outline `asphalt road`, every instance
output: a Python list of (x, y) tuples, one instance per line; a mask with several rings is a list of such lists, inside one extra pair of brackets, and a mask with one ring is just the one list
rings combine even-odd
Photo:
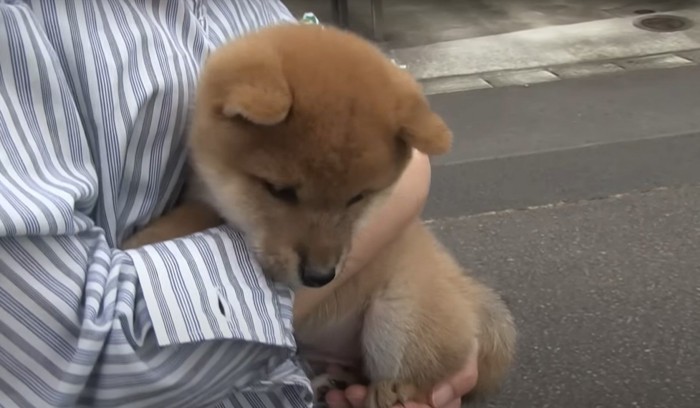
[(433, 183), (425, 217), (429, 219), (458, 216), (567, 201), (597, 198), (630, 191), (689, 184), (700, 184), (700, 66), (683, 68), (660, 69), (565, 80), (522, 87), (508, 87), (430, 96), (430, 101), (435, 110), (443, 116), (455, 134), (452, 152), (434, 159)]
[(498, 289), (507, 300), (516, 318), (520, 333), (517, 367), (511, 374), (501, 394), (484, 405), (490, 407), (553, 408), (700, 408), (700, 210), (700, 186), (683, 186), (643, 192), (633, 192), (607, 198), (519, 210), (434, 220), (430, 225), (459, 258), (473, 273)]

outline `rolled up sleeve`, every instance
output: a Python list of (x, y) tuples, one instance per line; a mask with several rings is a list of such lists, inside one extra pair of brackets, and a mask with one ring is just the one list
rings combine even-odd
[(146, 295), (145, 300), (150, 312), (156, 337), (160, 346), (206, 340), (234, 338), (279, 347), (294, 348), (294, 342), (291, 332), (291, 294), (287, 288), (280, 286), (269, 286), (247, 249), (241, 235), (236, 231), (227, 227), (221, 227), (183, 238), (147, 246), (126, 252), (130, 257)]
[(224, 267), (225, 262), (249, 262), (243, 259), (236, 261), (231, 247), (242, 243), (235, 232), (225, 229), (207, 231), (192, 237), (126, 252), (110, 249), (99, 229), (90, 229), (71, 236), (46, 236), (0, 239), (0, 391), (0, 399), (22, 407), (124, 406), (137, 407), (170, 406), (204, 406), (230, 400), (236, 403), (263, 398), (276, 398), (284, 402), (273, 406), (308, 406), (311, 397), (307, 379), (295, 363), (291, 323), (291, 296), (287, 289), (269, 286), (254, 268)]

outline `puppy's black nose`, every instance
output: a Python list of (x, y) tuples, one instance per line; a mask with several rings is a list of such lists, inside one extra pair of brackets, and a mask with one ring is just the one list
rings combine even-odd
[(327, 270), (310, 267), (303, 262), (300, 266), (300, 277), (302, 282), (304, 286), (315, 288), (321, 287), (331, 282), (335, 277), (335, 267)]

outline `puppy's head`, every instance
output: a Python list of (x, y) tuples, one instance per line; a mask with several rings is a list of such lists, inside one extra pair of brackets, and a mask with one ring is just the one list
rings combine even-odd
[(329, 283), (339, 270), (359, 221), (391, 188), (400, 176), (414, 149), (430, 154), (439, 154), (449, 150), (451, 134), (444, 122), (430, 109), (417, 83), (405, 72), (395, 66), (370, 44), (351, 34), (330, 28), (284, 25), (262, 30), (224, 46), (211, 55), (202, 72), (190, 141), (193, 165), (222, 216), (243, 229), (267, 277), (293, 286), (319, 287)]

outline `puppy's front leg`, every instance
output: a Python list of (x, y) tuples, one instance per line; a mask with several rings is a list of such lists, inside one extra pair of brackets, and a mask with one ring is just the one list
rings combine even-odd
[[(460, 370), (471, 350), (476, 333), (471, 322), (476, 322), (476, 318), (467, 317), (454, 321), (455, 312), (444, 310), (440, 303), (416, 294), (409, 286), (395, 281), (373, 300), (365, 314), (362, 336), (364, 367), (370, 382), (368, 404), (369, 408), (389, 408), (398, 403), (415, 402), (428, 403), (433, 386)], [(445, 301), (445, 305), (454, 305), (454, 302)], [(429, 293), (430, 288), (422, 288)]]

